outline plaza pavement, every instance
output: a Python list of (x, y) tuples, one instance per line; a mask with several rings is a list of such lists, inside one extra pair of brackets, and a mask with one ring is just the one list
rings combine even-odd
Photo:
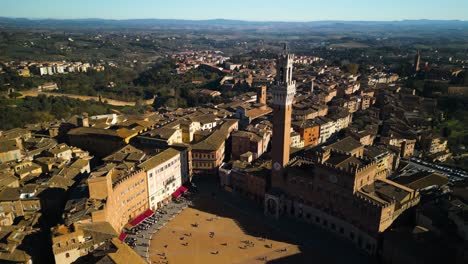
[[(357, 249), (352, 243), (319, 227), (289, 218), (274, 219), (264, 216), (261, 205), (241, 195), (224, 191), (219, 186), (215, 180), (201, 180), (195, 181), (200, 191), (192, 196), (192, 201), (185, 201), (181, 203), (171, 203), (162, 209), (167, 211), (157, 223), (147, 231), (142, 232), (143, 238), (138, 238), (135, 251), (151, 263), (302, 263), (376, 263), (373, 259)], [(241, 249), (247, 240), (255, 245)], [(146, 242), (149, 246), (137, 246)], [(212, 239), (208, 233), (215, 232)], [(198, 227), (192, 227), (194, 223), (198, 223)], [(258, 240), (265, 237), (264, 241)]]

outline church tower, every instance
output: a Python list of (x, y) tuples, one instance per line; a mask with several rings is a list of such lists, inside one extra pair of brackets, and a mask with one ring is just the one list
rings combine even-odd
[(292, 75), (294, 59), (294, 54), (289, 54), (286, 44), (283, 51), (279, 56), (277, 62), (277, 75), (275, 84), (272, 88), (273, 100), (273, 128), (272, 151), (272, 170), (271, 187), (277, 187), (282, 185), (284, 170), (289, 161), (290, 151), (290, 138), (292, 107), (293, 101), (296, 91), (295, 81), (292, 80)]
[(267, 102), (267, 87), (263, 85), (257, 88), (257, 103), (262, 105), (261, 108), (264, 109), (266, 108)]
[(416, 72), (416, 73), (420, 71), (420, 63), (421, 57), (420, 52), (418, 49), (416, 56), (415, 55), (414, 68), (414, 72)]

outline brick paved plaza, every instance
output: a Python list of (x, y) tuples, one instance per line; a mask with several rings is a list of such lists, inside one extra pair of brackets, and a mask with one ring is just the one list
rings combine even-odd
[[(298, 246), (274, 240), (260, 238), (260, 236), (249, 234), (239, 225), (238, 221), (231, 218), (218, 216), (212, 213), (205, 212), (192, 208), (187, 208), (156, 233), (152, 238), (149, 252), (152, 263), (187, 263), (259, 263), (299, 253)], [(230, 213), (239, 214), (235, 218), (244, 217), (242, 220), (243, 225), (249, 224), (249, 228), (255, 229), (256, 234), (267, 234), (271, 235), (274, 231), (269, 229), (260, 223), (250, 219), (241, 212), (235, 212), (235, 209), (229, 208)], [(210, 206), (214, 210), (220, 210), (222, 205), (216, 201), (208, 201), (199, 200), (198, 203), (205, 203), (205, 206)], [(210, 232), (214, 232), (214, 236), (210, 237)]]

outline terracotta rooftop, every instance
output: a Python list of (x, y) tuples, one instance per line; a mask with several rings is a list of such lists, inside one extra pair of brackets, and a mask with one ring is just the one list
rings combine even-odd
[(359, 148), (363, 147), (363, 145), (358, 141), (351, 137), (347, 137), (323, 148), (325, 149), (329, 149), (342, 152), (349, 153)]
[(19, 149), (19, 147), (17, 145), (16, 140), (1, 140), (0, 143), (0, 152), (7, 152)]
[(148, 170), (152, 169), (167, 161), (176, 156), (180, 154), (180, 152), (175, 149), (171, 148), (170, 148), (161, 152), (147, 160), (139, 165), (138, 166), (138, 167), (143, 169)]
[(448, 184), (448, 178), (445, 176), (437, 173), (423, 172), (419, 172), (409, 176), (404, 176), (394, 179), (395, 182), (408, 187), (415, 190), (422, 189), (435, 185), (439, 187)]
[(229, 136), (229, 130), (231, 126), (232, 126), (239, 121), (238, 120), (228, 119), (230, 120), (226, 120), (224, 124), (219, 129), (214, 131), (212, 134), (202, 141), (193, 145), (192, 148), (194, 150), (218, 150), (225, 141)]
[(236, 131), (232, 133), (233, 138), (234, 137), (245, 137), (249, 138), (250, 141), (254, 141), (259, 142), (262, 140), (262, 137), (261, 137), (255, 133), (247, 131)]

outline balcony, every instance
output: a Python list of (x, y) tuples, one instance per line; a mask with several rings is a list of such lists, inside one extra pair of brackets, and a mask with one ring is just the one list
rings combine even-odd
[(175, 182), (176, 178), (175, 180), (175, 177), (172, 177), (172, 178), (165, 181), (164, 185), (165, 187), (169, 185), (174, 182)]

